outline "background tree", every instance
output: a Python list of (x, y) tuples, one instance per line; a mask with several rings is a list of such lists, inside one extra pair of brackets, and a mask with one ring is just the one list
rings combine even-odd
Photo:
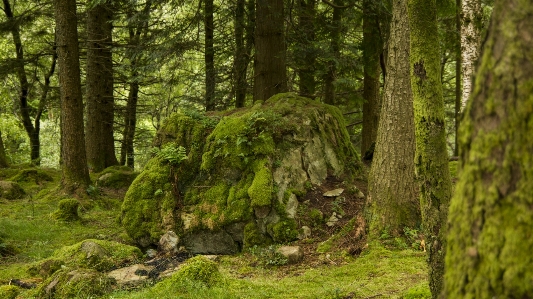
[(4, 168), (9, 166), (8, 165), (6, 157), (5, 148), (3, 143), (2, 134), (0, 130), (0, 168)]
[(205, 51), (204, 55), (205, 63), (205, 103), (206, 111), (211, 111), (215, 110), (215, 91), (216, 77), (214, 59), (215, 54), (214, 43), (214, 16), (213, 18), (214, 11), (214, 7), (213, 0), (204, 0), (204, 34)]
[(437, 10), (435, 0), (408, 0), (408, 12), (410, 31), (410, 61), (411, 83), (414, 101), (414, 111), (416, 146), (415, 163), (417, 178), (420, 188), (420, 202), (424, 232), (428, 246), (429, 278), (429, 283), (433, 298), (437, 298), (441, 291), (444, 271), (445, 237), (445, 226), (449, 201), (451, 194), (451, 185), (446, 144), (445, 125), (445, 116), (441, 78), (441, 62), (439, 50), (439, 37), (437, 23)]
[(256, 5), (255, 51), (254, 70), (254, 101), (264, 101), (275, 94), (287, 91), (286, 61), (284, 30), (284, 0), (257, 0)]
[(295, 51), (295, 55), (296, 63), (299, 67), (296, 71), (299, 77), (298, 88), (300, 95), (310, 98), (315, 98), (316, 86), (315, 69), (317, 52), (315, 48), (316, 34), (316, 0), (301, 0), (297, 2), (298, 24), (298, 29), (299, 33), (296, 37), (298, 40), (298, 45)]
[(62, 184), (65, 189), (72, 191), (87, 186), (90, 182), (86, 159), (83, 118), (83, 106), (80, 77), (79, 53), (78, 42), (77, 25), (76, 0), (54, 0), (56, 26), (58, 58), (61, 106), (61, 144), (62, 176)]
[(95, 172), (99, 172), (110, 166), (119, 164), (116, 158), (113, 130), (114, 126), (113, 67), (112, 50), (113, 13), (114, 8), (109, 0), (95, 4), (89, 4), (87, 12), (87, 35), (86, 88), (87, 121), (85, 130), (86, 134), (87, 160), (90, 169)]
[(377, 140), (369, 178), (369, 201), (372, 218), (370, 224), (370, 239), (377, 239), (383, 231), (388, 231), (393, 237), (401, 236), (405, 227), (416, 228), (420, 222), (420, 216), (414, 168), (415, 140), (414, 128), (413, 101), (410, 83), (409, 68), (409, 24), (407, 18), (407, 0), (393, 0), (393, 12), (388, 49), (387, 68), (388, 72), (385, 84), (381, 117), (377, 134)]
[(533, 190), (533, 169), (531, 163), (533, 141), (531, 115), (533, 104), (533, 39), (530, 32), (533, 27), (533, 8), (529, 1), (495, 1), (494, 12), (478, 70), (471, 99), (468, 103), (460, 130), (461, 162), (462, 171), (450, 206), (448, 244), (446, 259), (446, 298), (529, 298), (533, 292), (533, 285), (525, 282), (533, 278), (533, 259), (530, 252), (532, 246), (531, 229), (533, 223), (530, 196)]
[(481, 0), (461, 0), (460, 27), (461, 31), (461, 54), (462, 76), (462, 83), (461, 110), (464, 110), (464, 108), (472, 90), (472, 82), (476, 64), (479, 56), (481, 41), (481, 33), (483, 25), (483, 15), (482, 11)]

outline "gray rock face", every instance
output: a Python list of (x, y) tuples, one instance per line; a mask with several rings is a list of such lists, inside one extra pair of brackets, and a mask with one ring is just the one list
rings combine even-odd
[(107, 276), (115, 280), (118, 287), (134, 287), (140, 285), (147, 280), (149, 279), (148, 273), (156, 267), (139, 264), (136, 264), (131, 266), (114, 270), (108, 273), (107, 272)]
[(167, 255), (172, 255), (177, 254), (179, 250), (178, 251), (179, 238), (173, 231), (169, 231), (166, 233), (160, 238), (159, 243), (159, 249), (162, 254)]
[(211, 231), (205, 230), (203, 231), (199, 231), (192, 234), (188, 235), (183, 238), (183, 243), (186, 249), (189, 253), (196, 254), (213, 254), (217, 255), (222, 254), (235, 254), (240, 250), (230, 234), (223, 230), (215, 231)]
[(299, 246), (281, 246), (277, 251), (288, 259), (288, 264), (295, 264), (299, 262), (303, 259), (304, 255), (302, 248)]

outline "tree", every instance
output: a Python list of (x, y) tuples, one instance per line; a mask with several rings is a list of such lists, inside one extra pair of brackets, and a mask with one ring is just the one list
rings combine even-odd
[(529, 283), (533, 277), (533, 268), (531, 228), (533, 224), (533, 212), (531, 208), (531, 195), (533, 191), (533, 169), (531, 165), (533, 139), (531, 115), (533, 104), (533, 39), (531, 33), (533, 26), (533, 8), (529, 0), (495, 1), (493, 13), (475, 81), (472, 96), (468, 104), (460, 127), (461, 173), (450, 208), (448, 242), (446, 259), (445, 294), (448, 298), (530, 298), (533, 293), (533, 284)]
[(442, 88), (436, 1), (416, 0), (408, 0), (408, 14), (410, 30), (410, 65), (411, 81), (414, 103), (414, 110), (416, 145), (415, 163), (417, 178), (420, 188), (420, 204), (424, 231), (428, 247), (429, 277), (429, 283), (433, 298), (437, 298), (442, 288), (444, 265), (445, 241), (445, 228), (448, 206), (451, 195), (451, 182), (448, 164), (445, 129), (445, 115)]
[(87, 159), (90, 170), (95, 172), (99, 172), (110, 166), (118, 164), (115, 153), (113, 129), (114, 123), (113, 70), (113, 64), (111, 48), (112, 47), (113, 13), (113, 7), (110, 1), (106, 1), (88, 8), (87, 15), (87, 57), (86, 90), (87, 115), (86, 132)]
[(340, 54), (341, 42), (342, 20), (343, 12), (346, 7), (344, 7), (344, 0), (334, 0), (332, 4), (328, 4), (333, 7), (333, 13), (330, 32), (330, 49), (332, 57), (330, 57), (327, 63), (327, 69), (324, 80), (325, 88), (324, 102), (331, 105), (335, 105), (335, 83), (337, 75), (337, 65)]
[(62, 171), (62, 184), (65, 189), (71, 191), (75, 191), (88, 185), (90, 181), (87, 165), (85, 146), (83, 119), (83, 106), (80, 77), (79, 55), (77, 25), (76, 0), (54, 0), (57, 42), (60, 90), (61, 112), (61, 149)]
[(288, 91), (287, 90), (286, 60), (284, 30), (284, 0), (256, 0), (255, 42), (254, 81), (254, 101), (264, 101), (276, 94)]
[(316, 52), (314, 44), (316, 37), (315, 19), (316, 11), (316, 0), (300, 0), (298, 2), (299, 6), (297, 11), (299, 20), (298, 29), (299, 38), (298, 36), (299, 45), (297, 49), (295, 58), (299, 67), (297, 71), (299, 79), (299, 91), (300, 95), (310, 98), (314, 98), (316, 90), (315, 68), (316, 60)]
[(215, 110), (215, 74), (216, 76), (215, 69), (214, 58), (215, 54), (214, 45), (214, 25), (213, 12), (214, 14), (213, 0), (204, 0), (204, 16), (205, 50), (204, 56), (205, 62), (205, 71), (206, 69), (205, 78), (205, 103), (206, 111), (211, 111)]
[(464, 110), (472, 89), (472, 81), (475, 68), (479, 56), (481, 41), (481, 32), (483, 20), (481, 5), (481, 0), (461, 0), (461, 18), (460, 22), (461, 34), (461, 54), (462, 76), (462, 83), (461, 110)]
[(0, 168), (4, 168), (9, 166), (8, 165), (6, 157), (5, 148), (3, 143), (2, 134), (0, 130)]
[(387, 64), (388, 74), (385, 84), (383, 102), (374, 155), (369, 178), (370, 195), (369, 201), (372, 218), (370, 224), (370, 239), (377, 239), (383, 231), (388, 230), (392, 236), (401, 236), (405, 227), (415, 228), (420, 221), (420, 215), (414, 167), (415, 141), (413, 107), (413, 101), (410, 83), (409, 68), (409, 24), (405, 16), (407, 12), (407, 0), (393, 0), (393, 6), (391, 28), (391, 35), (389, 39)]
[[(363, 123), (361, 149), (361, 153), (364, 154), (371, 148), (372, 144), (376, 142), (380, 111), (380, 56), (383, 51), (383, 42), (380, 30), (380, 23), (377, 4), (375, 1), (367, 0), (363, 0), (363, 58), (364, 68), (363, 91), (364, 104), (363, 105)], [(408, 27), (408, 23), (404, 26)]]
[[(15, 71), (17, 75), (19, 87), (18, 91), (20, 115), (24, 129), (28, 135), (30, 143), (30, 157), (32, 162), (36, 164), (40, 164), (40, 123), (42, 115), (45, 109), (50, 87), (50, 79), (53, 75), (55, 71), (56, 59), (56, 53), (52, 54), (52, 60), (49, 71), (44, 76), (44, 82), (42, 85), (42, 92), (36, 108), (30, 106), (31, 96), (31, 90), (34, 86), (30, 82), (26, 73), (26, 66), (27, 62), (25, 56), (25, 48), (23, 45), (21, 35), (21, 24), (23, 24), (23, 17), (15, 15), (11, 7), (9, 0), (3, 0), (4, 12), (8, 20), (8, 27), (13, 39), (16, 55), (14, 66)], [(32, 122), (32, 112), (34, 113), (33, 118)], [(52, 51), (55, 52), (55, 46)]]

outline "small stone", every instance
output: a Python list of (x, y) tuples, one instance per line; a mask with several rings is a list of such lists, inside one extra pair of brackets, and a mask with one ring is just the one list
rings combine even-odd
[(214, 262), (218, 261), (219, 257), (218, 255), (202, 255), (209, 260), (210, 260)]
[(301, 240), (310, 238), (311, 234), (311, 228), (310, 228), (307, 226), (302, 226), (300, 230), (298, 238)]
[(356, 195), (358, 199), (364, 199), (365, 197), (364, 193), (362, 191), (358, 190), (357, 195)]
[(329, 219), (328, 220), (326, 224), (327, 226), (331, 227), (335, 225), (339, 220), (339, 216), (335, 213), (337, 212), (333, 212), (333, 213)]
[(150, 259), (152, 259), (156, 257), (157, 255), (157, 251), (153, 249), (148, 249), (146, 252), (146, 256)]
[(304, 255), (302, 248), (299, 246), (281, 246), (277, 251), (288, 259), (288, 264), (294, 264), (299, 262), (303, 259)]
[(324, 197), (335, 197), (339, 196), (343, 193), (344, 189), (340, 188), (336, 189), (333, 190), (329, 191), (328, 191), (323, 194)]
[(136, 264), (131, 266), (114, 270), (108, 273), (107, 276), (114, 279), (119, 287), (122, 286), (136, 286), (146, 281), (149, 277), (149, 273), (156, 267), (139, 264)]
[(160, 238), (159, 243), (159, 248), (162, 253), (166, 255), (173, 255), (177, 253), (178, 253), (178, 248), (179, 238), (173, 231), (169, 231), (166, 233)]

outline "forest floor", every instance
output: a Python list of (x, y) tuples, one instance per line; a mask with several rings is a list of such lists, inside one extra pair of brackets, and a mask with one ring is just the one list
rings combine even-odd
[[(364, 202), (346, 194), (341, 202), (336, 198), (324, 198), (323, 192), (344, 187), (342, 180), (329, 179), (324, 185), (313, 187), (300, 202), (330, 215), (333, 210), (344, 216), (332, 227), (324, 225), (312, 227), (312, 237), (289, 244), (303, 246), (305, 259), (298, 264), (277, 266), (268, 256), (258, 254), (258, 249), (245, 250), (237, 255), (220, 257), (217, 262), (225, 284), (209, 287), (194, 285), (157, 287), (157, 281), (153, 281), (135, 289), (117, 290), (101, 298), (297, 298), (430, 298), (427, 283), (427, 267), (425, 261), (425, 253), (418, 248), (416, 241), (409, 245), (405, 240), (393, 239), (384, 234), (383, 241), (378, 244), (361, 244), (361, 240), (354, 241), (348, 236), (341, 238), (326, 252), (319, 252), (318, 248), (352, 218), (362, 214)], [(56, 249), (88, 239), (101, 239), (131, 244), (131, 241), (119, 223), (120, 207), (126, 189), (96, 189), (89, 198), (80, 199), (81, 205), (80, 210), (81, 220), (69, 223), (59, 222), (51, 216), (57, 208), (59, 199), (66, 197), (59, 189), (60, 172), (48, 168), (45, 172), (51, 176), (52, 180), (43, 180), (33, 177), (19, 182), (26, 192), (26, 196), (16, 200), (0, 199), (0, 254), (0, 281), (0, 286), (8, 284), (13, 278), (31, 284), (39, 284), (43, 278), (31, 276), (27, 270), (31, 264), (51, 256)], [(9, 179), (22, 171), (23, 167), (0, 170), (0, 181)], [(31, 298), (31, 291), (21, 289), (18, 298)], [(367, 194), (366, 182), (356, 182), (358, 189)]]

